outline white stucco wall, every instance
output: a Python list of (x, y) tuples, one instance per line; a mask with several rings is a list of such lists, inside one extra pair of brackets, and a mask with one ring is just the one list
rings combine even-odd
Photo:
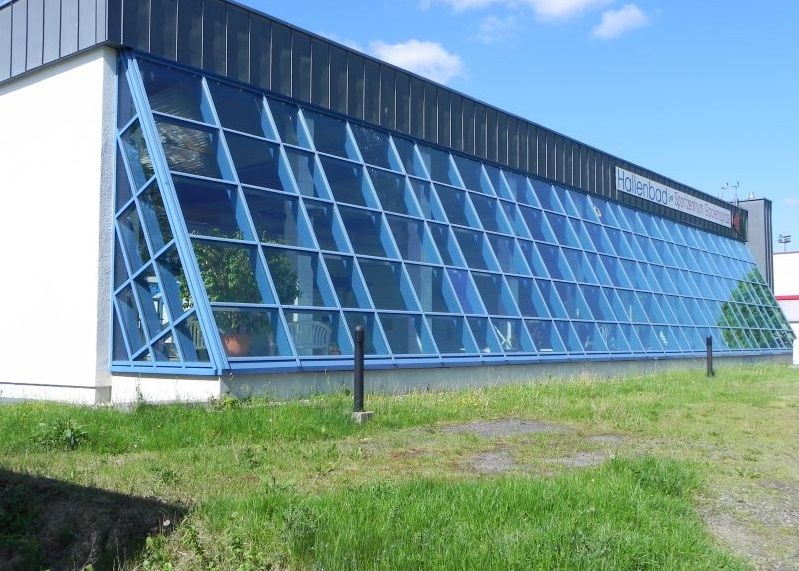
[(0, 86), (0, 191), (3, 197), (2, 220), (0, 227), (0, 326), (4, 332), (0, 341), (0, 398), (33, 398), (88, 402), (106, 400), (110, 395), (110, 375), (108, 371), (108, 329), (112, 219), (111, 206), (116, 55), (110, 48), (96, 48)]
[(775, 253), (773, 257), (774, 273), (774, 292), (781, 307), (798, 338), (799, 338), (799, 251)]

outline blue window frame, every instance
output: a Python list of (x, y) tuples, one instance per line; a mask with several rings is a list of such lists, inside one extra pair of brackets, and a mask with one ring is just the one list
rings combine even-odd
[(700, 355), (709, 334), (721, 353), (782, 352), (790, 350), (793, 334), (746, 248), (740, 243), (481, 160), (394, 134), (364, 122), (300, 105), (286, 97), (227, 82), (126, 52), (121, 58), (116, 164), (112, 369), (122, 371), (216, 374), (229, 370), (264, 371), (342, 364), (352, 355), (352, 330), (357, 324), (366, 327), (366, 352), (371, 361), (400, 365), (519, 362)]

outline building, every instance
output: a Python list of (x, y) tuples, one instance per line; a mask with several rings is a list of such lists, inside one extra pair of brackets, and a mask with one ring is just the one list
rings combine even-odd
[(773, 292), (775, 284), (774, 277), (773, 255), (772, 203), (769, 199), (751, 197), (745, 200), (736, 200), (736, 204), (747, 211), (748, 227), (747, 235), (749, 248), (761, 274)]
[(799, 251), (776, 252), (773, 257), (775, 280), (775, 287), (774, 292), (777, 300), (784, 314), (792, 327), (795, 336), (799, 334)]
[(0, 287), (3, 321), (16, 341), (5, 344), (0, 397), (123, 402), (137, 398), (197, 400), (225, 392), (314, 390), (349, 382), (353, 350), (352, 328), (364, 325), (370, 386), (482, 383), (534, 376), (622, 371), (634, 367), (684, 366), (704, 357), (709, 336), (718, 360), (790, 359), (793, 334), (746, 246), (747, 211), (513, 115), (226, 0), (12, 0), (0, 6), (0, 183), (6, 197), (6, 222), (0, 229), (4, 278)]

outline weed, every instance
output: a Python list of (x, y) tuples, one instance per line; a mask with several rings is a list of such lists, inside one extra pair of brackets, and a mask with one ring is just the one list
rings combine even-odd
[(67, 418), (60, 418), (45, 422), (39, 423), (38, 430), (32, 437), (33, 442), (39, 447), (48, 450), (63, 449), (74, 450), (84, 443), (88, 440), (88, 433), (84, 427), (76, 422), (72, 417)]

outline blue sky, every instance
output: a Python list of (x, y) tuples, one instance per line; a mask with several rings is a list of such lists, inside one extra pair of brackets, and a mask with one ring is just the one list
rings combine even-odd
[(753, 196), (770, 198), (774, 206), (774, 240), (779, 233), (791, 233), (794, 241), (788, 249), (799, 249), (799, 41), (799, 2), (780, 0), (637, 0), (633, 3), (610, 0), (349, 0), (345, 2), (244, 0), (245, 4), (307, 30), (332, 39), (435, 80), (454, 89), (698, 189), (729, 200)]

